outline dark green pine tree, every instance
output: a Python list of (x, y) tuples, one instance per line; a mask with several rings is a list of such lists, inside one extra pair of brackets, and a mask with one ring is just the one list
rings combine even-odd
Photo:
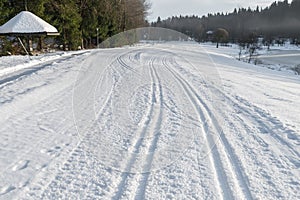
[(97, 13), (98, 13), (97, 9), (94, 4), (95, 2), (91, 0), (79, 0), (78, 3), (80, 17), (83, 19), (80, 24), (80, 29), (82, 36), (82, 46), (83, 48), (87, 48), (91, 47), (93, 43), (92, 39), (96, 37), (98, 25), (97, 20)]
[(44, 6), (47, 1), (50, 1), (48, 0), (4, 0), (0, 0), (0, 12), (1, 16), (0, 20), (1, 24), (4, 23), (19, 13), (19, 12), (27, 10), (37, 15), (38, 16), (43, 18), (44, 16), (45, 8)]
[(9, 0), (0, 0), (0, 25), (4, 24), (7, 20), (8, 21), (11, 15), (11, 11), (12, 12), (9, 5)]
[(35, 14), (56, 27), (61, 34), (57, 38), (57, 44), (62, 45), (65, 50), (70, 49), (76, 49), (80, 46), (87, 48), (94, 47), (96, 44), (96, 38), (98, 37), (100, 42), (111, 36), (112, 36), (119, 32), (139, 27), (146, 25), (145, 20), (149, 4), (144, 0), (62, 0), (0, 0), (0, 23), (3, 24), (21, 11), (27, 10)]
[(51, 22), (60, 32), (59, 40), (61, 45), (63, 45), (64, 50), (74, 50), (81, 46), (81, 36), (80, 25), (82, 21), (76, 1), (70, 0), (58, 0), (60, 1), (53, 0), (49, 0), (45, 5), (45, 10), (44, 14), (47, 21)]

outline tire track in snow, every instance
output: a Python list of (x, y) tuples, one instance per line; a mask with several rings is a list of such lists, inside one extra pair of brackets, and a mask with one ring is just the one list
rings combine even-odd
[(118, 57), (117, 60), (117, 61), (120, 65), (128, 70), (135, 72), (135, 71), (131, 66), (127, 65), (125, 61), (123, 59), (124, 55), (122, 55)]
[[(254, 122), (261, 123), (262, 127), (264, 127), (264, 131), (268, 133), (275, 140), (282, 145), (288, 147), (289, 151), (296, 157), (300, 157), (300, 153), (284, 138), (280, 135), (282, 134), (277, 134), (273, 132), (274, 127), (278, 126), (277, 128), (281, 130), (282, 130), (283, 134), (285, 132), (284, 124), (277, 119), (273, 117), (266, 113), (267, 112), (249, 102), (241, 97), (237, 96), (233, 98), (225, 94), (217, 88), (214, 87), (213, 89), (220, 94), (231, 104), (238, 108), (239, 112), (246, 116), (244, 117), (247, 118), (252, 119)], [(262, 142), (263, 140), (258, 136), (257, 136), (253, 138), (259, 141), (257, 142)], [(297, 138), (293, 138), (293, 135), (290, 139), (288, 134), (286, 138), (293, 140), (298, 140)], [(287, 132), (291, 132), (293, 131), (287, 130), (286, 131)], [(238, 120), (242, 121), (242, 118)], [(269, 122), (268, 124), (265, 122)], [(292, 134), (294, 133), (289, 133)]]
[[(74, 165), (74, 161), (78, 164), (83, 165), (85, 160), (88, 156), (88, 152), (84, 152), (84, 146), (87, 142), (87, 134), (81, 135), (81, 140), (73, 144), (67, 151), (63, 152), (63, 156), (61, 155), (54, 159), (54, 157), (48, 165), (47, 163), (47, 170), (41, 169), (41, 173), (39, 173), (33, 178), (37, 180), (34, 187), (32, 187), (31, 191), (26, 192), (27, 196), (33, 194), (35, 198), (50, 199), (49, 195), (59, 194), (59, 192), (53, 194), (53, 191), (60, 191), (61, 189), (58, 184), (65, 184), (71, 188), (79, 184), (73, 185), (74, 183), (69, 182), (69, 177), (78, 176), (76, 177), (85, 175), (86, 171), (78, 171), (76, 175), (71, 171), (66, 170), (63, 168), (69, 168), (66, 166), (70, 166)], [(80, 81), (77, 86), (76, 81), (70, 87), (67, 91), (71, 91), (77, 87), (82, 84), (85, 86), (90, 82)], [(77, 105), (82, 105), (82, 110), (86, 110), (90, 107), (83, 107), (87, 105), (83, 103), (87, 100), (82, 97), (79, 100)], [(93, 88), (89, 87), (85, 87), (90, 88), (87, 93), (93, 93)], [(70, 115), (71, 119), (67, 121), (70, 121), (72, 125), (74, 116)], [(67, 126), (58, 126), (61, 127), (65, 127), (66, 131), (67, 131), (71, 128)], [(93, 157), (89, 157), (89, 160), (95, 161)], [(60, 168), (57, 173), (56, 169), (58, 165)], [(73, 158), (73, 157), (81, 157), (75, 160)], [(62, 105), (58, 104), (58, 109)], [(57, 179), (61, 177), (64, 177), (64, 179)], [(74, 155), (79, 154), (80, 151), (80, 155), (76, 156)], [(41, 188), (38, 190), (34, 189), (36, 188)], [(87, 130), (90, 128), (88, 126)], [(86, 195), (88, 192), (86, 190)], [(84, 183), (80, 183), (83, 184), (84, 187)], [(60, 123), (64, 124), (63, 122)]]
[[(172, 73), (174, 77), (182, 87), (193, 104), (199, 115), (199, 119), (204, 122), (211, 122), (214, 130), (218, 133), (221, 140), (222, 145), (222, 149), (225, 153), (228, 167), (230, 170), (235, 185), (238, 185), (240, 194), (243, 194), (244, 198), (248, 199), (252, 199), (252, 195), (248, 186), (248, 185), (244, 179), (244, 174), (241, 169), (237, 161), (237, 158), (224, 135), (222, 130), (216, 119), (207, 106), (199, 96), (193, 87), (177, 72), (169, 67), (166, 58), (163, 62), (167, 69)], [(226, 167), (223, 163), (221, 159), (222, 155), (216, 143), (217, 141), (215, 137), (210, 132), (209, 128), (206, 123), (203, 127), (205, 135), (205, 139), (210, 149), (209, 155), (213, 166), (217, 182), (218, 180), (219, 194), (225, 199), (233, 199), (234, 197), (233, 192), (230, 186), (231, 185), (230, 181), (227, 176), (225, 168)]]
[[(289, 134), (294, 134), (293, 131), (285, 127), (283, 123), (263, 109), (236, 95), (232, 96), (224, 93), (216, 88), (212, 88), (218, 93), (224, 98), (225, 98), (229, 105), (234, 108), (233, 115), (227, 119), (237, 134), (238, 140), (245, 141), (241, 146), (242, 152), (246, 152), (243, 156), (245, 162), (255, 166), (255, 170), (248, 171), (249, 177), (249, 184), (251, 184), (253, 190), (257, 196), (267, 195), (265, 191), (260, 189), (262, 186), (267, 185), (274, 190), (275, 198), (285, 198), (290, 196), (290, 194), (283, 192), (284, 187), (289, 187), (294, 188), (294, 192), (299, 190), (296, 185), (288, 181), (287, 173), (290, 173), (291, 169), (298, 169), (300, 165), (299, 159), (299, 151), (297, 151), (297, 138), (289, 138)], [(259, 184), (256, 183), (256, 177), (260, 177), (262, 178)], [(268, 169), (270, 163), (274, 166), (270, 172)], [(248, 134), (242, 134), (240, 130), (242, 128)], [(283, 187), (282, 183), (283, 181), (287, 183)]]
[[(130, 150), (134, 153), (130, 155), (129, 162), (128, 162), (122, 175), (122, 179), (118, 187), (118, 191), (112, 199), (120, 199), (125, 191), (129, 189), (134, 192), (132, 198), (137, 199), (143, 199), (145, 192), (148, 179), (150, 173), (151, 165), (153, 159), (154, 153), (159, 136), (158, 132), (160, 128), (162, 119), (162, 87), (156, 71), (153, 65), (154, 59), (152, 58), (149, 64), (149, 69), (151, 80), (151, 88), (150, 92), (151, 100), (148, 105), (150, 105), (145, 115), (139, 124), (139, 127), (137, 131), (139, 134), (135, 141), (132, 149)], [(142, 172), (137, 174), (131, 173), (132, 169), (139, 160), (143, 161), (138, 166)], [(137, 175), (137, 183), (132, 183), (128, 182), (129, 175)], [(139, 158), (138, 155), (142, 149), (145, 149), (146, 156)], [(151, 138), (152, 137), (151, 141), (147, 142), (145, 139)]]
[[(220, 196), (224, 199), (232, 199), (233, 197), (231, 193), (228, 193), (228, 190), (230, 190), (230, 188), (226, 179), (224, 170), (221, 167), (221, 163), (220, 158), (218, 153), (217, 156), (213, 150), (215, 148), (215, 144), (213, 140), (208, 138), (207, 127), (206, 125), (202, 127), (204, 135), (204, 139), (207, 145), (207, 149), (212, 149), (208, 153), (209, 158), (213, 169), (213, 172), (215, 176), (215, 181), (217, 181), (217, 189)], [(162, 61), (164, 65), (170, 72), (182, 88), (186, 95), (190, 100), (194, 108), (197, 112), (198, 113), (199, 121), (206, 123), (207, 119), (205, 119), (205, 118), (199, 105), (199, 104), (190, 89), (181, 78), (180, 79), (178, 73), (170, 69), (171, 67), (168, 66), (166, 58)]]
[[(250, 116), (258, 116), (258, 119), (256, 119), (257, 122), (262, 124), (265, 129), (264, 131), (266, 132), (279, 143), (284, 146), (288, 147), (289, 151), (295, 156), (299, 158), (300, 157), (300, 153), (288, 142), (282, 137), (278, 134), (275, 134), (272, 129), (271, 125), (266, 123), (267, 122), (273, 123), (276, 124), (277, 122), (280, 129), (284, 129), (284, 125), (282, 123), (268, 115), (265, 111), (261, 109), (256, 106), (252, 105), (244, 99), (243, 99), (240, 97), (236, 98), (239, 102), (239, 104), (237, 104), (242, 106), (240, 107), (251, 107), (253, 108), (256, 115), (252, 114), (246, 109), (241, 109)], [(289, 136), (286, 136), (290, 139), (293, 140), (297, 140), (297, 139), (296, 135), (295, 138), (292, 136), (289, 138)]]
[[(112, 112), (108, 110), (111, 105), (112, 101), (112, 99), (114, 94), (117, 89), (118, 83), (120, 86), (124, 77), (125, 77), (124, 74), (129, 72), (130, 71), (138, 75), (140, 75), (136, 73), (137, 71), (132, 67), (128, 65), (127, 64), (125, 60), (124, 62), (124, 57), (126, 56), (126, 52), (124, 55), (124, 53), (120, 55), (115, 55), (116, 59), (108, 65), (108, 66), (100, 76), (100, 78), (98, 82), (98, 86), (102, 81), (106, 82), (109, 78), (110, 83), (109, 86), (110, 86), (107, 92), (106, 98), (103, 98), (100, 104), (100, 105), (99, 109), (95, 108), (95, 104), (94, 103), (94, 108), (95, 112), (97, 109), (98, 113), (94, 113), (97, 120), (103, 113), (108, 112)], [(82, 140), (85, 140), (85, 143), (89, 144), (89, 141), (85, 139), (86, 137), (87, 136), (83, 135)], [(96, 92), (94, 92), (94, 99), (98, 98), (95, 96)], [(109, 129), (111, 127), (105, 127)], [(89, 82), (86, 83), (89, 84)], [(110, 79), (111, 76), (111, 80)]]
[[(57, 183), (57, 174), (61, 174), (61, 169), (57, 172), (57, 167), (64, 165), (69, 162), (69, 158), (72, 156), (73, 152), (79, 150), (84, 151), (78, 146), (82, 144), (82, 141), (75, 141), (76, 143), (64, 144), (66, 146), (55, 146), (50, 149), (42, 149), (41, 153), (51, 154), (53, 153), (58, 154), (54, 156), (51, 155), (51, 159), (37, 171), (36, 175), (29, 180), (30, 184), (30, 188), (21, 192), (19, 196), (21, 197), (28, 196), (32, 198), (39, 198), (46, 199), (45, 194), (48, 195), (54, 190), (58, 191), (62, 189), (58, 187), (58, 185), (52, 183)], [(60, 95), (54, 95), (59, 97), (56, 98), (51, 98), (51, 103), (55, 102), (55, 111), (59, 111), (63, 106), (64, 108), (65, 99), (70, 99), (71, 94), (74, 88), (78, 86), (75, 80), (73, 84), (72, 82), (69, 87), (63, 90)], [(72, 114), (66, 116), (65, 113), (61, 116), (55, 116), (59, 119), (65, 119), (58, 122), (60, 123), (56, 125), (59, 129), (55, 132), (63, 134), (72, 130), (74, 117)], [(49, 137), (44, 139), (48, 143), (56, 143), (52, 141), (57, 141), (57, 137), (55, 137), (51, 141)], [(82, 105), (85, 100), (84, 98), (80, 98), (78, 105)], [(38, 115), (42, 115), (51, 113), (53, 112), (48, 112), (44, 113), (38, 113)], [(72, 133), (72, 137), (76, 137), (76, 130), (73, 130), (75, 133)], [(67, 181), (63, 179), (58, 183), (62, 184)], [(79, 83), (79, 84), (87, 85), (85, 81)], [(47, 104), (42, 107), (52, 107)], [(75, 175), (81, 175), (82, 171)], [(89, 94), (93, 92), (92, 90), (89, 90)], [(72, 172), (67, 176), (73, 175)], [(68, 184), (71, 188), (73, 185)], [(86, 107), (82, 108), (86, 110)], [(70, 123), (64, 123), (68, 121)], [(37, 149), (37, 146), (33, 147)], [(79, 162), (83, 162), (81, 159)], [(86, 135), (82, 135), (83, 137)]]
[[(226, 119), (235, 130), (240, 125), (242, 129), (244, 129), (246, 133), (242, 134), (236, 134), (236, 130), (232, 132), (241, 140), (245, 139), (245, 142), (240, 144), (243, 150), (239, 150), (238, 148), (233, 148), (236, 141), (230, 142), (229, 141), (222, 132), (220, 139), (224, 138), (224, 142), (228, 144), (229, 150), (233, 152), (233, 159), (236, 164), (241, 170), (237, 172), (244, 178), (245, 182), (251, 189), (253, 191), (253, 195), (259, 195), (256, 191), (266, 192), (257, 189), (267, 184), (279, 195), (276, 197), (281, 197), (285, 193), (278, 190), (281, 186), (277, 178), (272, 177), (282, 177), (281, 181), (286, 180), (287, 184), (289, 181), (285, 179), (287, 176), (285, 170), (290, 171), (286, 166), (297, 169), (300, 165), (299, 159), (299, 153), (297, 146), (300, 141), (297, 136), (296, 132), (286, 127), (285, 124), (265, 110), (237, 95), (229, 95), (219, 88), (211, 84), (208, 87), (220, 99), (233, 107), (235, 115), (231, 116), (238, 121), (238, 125), (224, 113)], [(279, 169), (273, 168), (271, 172), (267, 172), (266, 168), (270, 165), (270, 163), (274, 164)], [(255, 178), (257, 175), (263, 178), (260, 184), (262, 186), (257, 186)], [(256, 162), (255, 170), (249, 170), (249, 164), (252, 165)], [(250, 143), (254, 145), (251, 149), (249, 145)], [(295, 187), (295, 184), (290, 184), (290, 187)], [(262, 155), (260, 151), (266, 151)], [(180, 65), (176, 67), (183, 69)], [(222, 114), (223, 109), (219, 110)], [(250, 120), (248, 124), (246, 120)], [(252, 161), (248, 159), (252, 157)], [(248, 152), (245, 154), (242, 152)], [(276, 171), (278, 174), (274, 174)]]
[[(107, 96), (104, 101), (103, 106), (102, 105), (100, 109), (93, 109), (96, 110), (94, 111), (99, 110), (99, 112), (95, 113), (95, 116), (98, 117), (103, 113), (105, 109), (109, 104), (112, 100), (112, 96), (117, 84), (120, 80), (121, 77), (122, 79), (122, 73), (118, 70), (117, 70), (115, 65), (113, 64), (118, 64), (128, 70), (136, 72), (133, 68), (126, 64), (124, 60), (123, 61), (124, 53), (123, 55), (117, 56), (117, 59), (106, 67), (103, 74), (101, 74), (101, 78), (99, 80), (95, 89), (95, 91), (100, 84), (100, 83), (106, 81), (107, 83), (107, 79), (112, 78), (113, 82), (111, 84), (111, 88), (110, 88)], [(96, 100), (95, 94), (94, 99)], [(119, 77), (116, 77), (116, 73), (117, 75)], [(112, 77), (107, 77), (110, 75)], [(96, 94), (96, 90), (95, 93), (93, 93)], [(95, 104), (94, 107), (95, 108)]]
[[(234, 149), (230, 144), (223, 131), (221, 126), (216, 117), (208, 106), (199, 96), (193, 86), (189, 83), (183, 78), (182, 80), (189, 84), (194, 93), (197, 97), (199, 101), (200, 101), (204, 111), (206, 112), (208, 117), (209, 117), (213, 124), (213, 128), (215, 129), (215, 133), (218, 134), (220, 141), (222, 144), (223, 152), (225, 152), (224, 156), (227, 158), (226, 160), (229, 165), (230, 165), (231, 173), (235, 176), (236, 180), (234, 180), (236, 184), (240, 187), (241, 191), (243, 191), (245, 198), (249, 199), (253, 199), (252, 193), (251, 192), (249, 188), (249, 181), (243, 169), (244, 168), (241, 164), (238, 157), (235, 153), (233, 149)], [(176, 61), (172, 62), (177, 66), (175, 67), (180, 67), (180, 66)], [(220, 89), (216, 88), (213, 84), (209, 87), (213, 87), (216, 89), (221, 93)], [(233, 191), (236, 191), (235, 187)]]
[(126, 162), (125, 168), (123, 172), (121, 172), (121, 180), (120, 180), (118, 185), (117, 186), (117, 190), (116, 194), (111, 198), (114, 199), (121, 199), (122, 196), (126, 189), (128, 182), (127, 184), (130, 175), (133, 175), (130, 171), (134, 165), (135, 161), (137, 158), (137, 154), (142, 144), (141, 138), (142, 139), (144, 138), (146, 133), (144, 129), (151, 117), (153, 110), (153, 98), (155, 90), (153, 80), (152, 74), (150, 72), (151, 81), (151, 85), (149, 93), (150, 93), (151, 99), (146, 105), (150, 105), (147, 109), (145, 116), (144, 115), (142, 119), (137, 126), (142, 127), (137, 132), (139, 133), (137, 137), (132, 138), (133, 142), (133, 146), (130, 146), (132, 147), (128, 149), (128, 152), (132, 152), (129, 158), (123, 158), (126, 159), (120, 162)]
[(155, 94), (158, 94), (155, 97), (156, 104), (158, 104), (158, 108), (156, 108), (156, 112), (153, 117), (153, 122), (150, 128), (149, 129), (150, 134), (152, 133), (151, 137), (153, 138), (149, 144), (147, 146), (148, 151), (147, 154), (144, 167), (143, 168), (143, 172), (145, 173), (140, 174), (140, 182), (135, 194), (136, 194), (135, 199), (145, 199), (145, 195), (147, 184), (149, 178), (151, 166), (154, 157), (155, 151), (160, 134), (161, 124), (162, 126), (163, 108), (163, 95), (162, 84), (154, 65), (154, 59), (152, 59), (150, 64), (150, 68), (152, 76), (152, 77), (157, 80), (154, 81), (157, 86), (156, 85), (156, 90)]

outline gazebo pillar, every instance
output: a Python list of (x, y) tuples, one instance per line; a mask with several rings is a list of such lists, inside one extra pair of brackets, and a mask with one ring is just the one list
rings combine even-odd
[(30, 54), (33, 50), (32, 41), (32, 40), (31, 36), (28, 36), (28, 50)]
[(41, 36), (39, 37), (38, 46), (38, 50), (41, 51), (43, 50), (43, 36)]
[[(57, 29), (37, 16), (30, 12), (26, 11), (22, 11), (3, 25), (1, 26), (0, 27), (0, 35), (9, 35), (16, 36), (20, 42), (22, 46), (26, 52), (28, 54), (33, 51), (32, 38), (34, 36), (40, 37), (43, 36), (52, 35), (50, 36), (55, 36), (59, 35)], [(21, 36), (25, 38), (25, 45), (23, 45), (23, 43), (20, 38)], [(39, 46), (41, 50), (42, 48), (42, 40), (41, 39)]]

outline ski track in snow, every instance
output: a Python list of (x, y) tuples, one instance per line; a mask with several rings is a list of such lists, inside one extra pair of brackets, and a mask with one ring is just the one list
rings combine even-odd
[[(127, 171), (129, 171), (133, 164), (131, 163), (136, 162), (135, 155), (139, 152), (142, 145), (147, 146), (148, 151), (146, 149), (147, 156), (143, 159), (145, 164), (142, 169), (143, 173), (137, 177), (137, 183), (131, 185), (138, 188), (130, 188), (134, 195), (133, 198), (136, 199), (144, 199), (144, 195), (149, 174), (151, 167), (151, 163), (155, 149), (156, 144), (159, 137), (157, 131), (160, 129), (162, 117), (162, 91), (160, 83), (158, 77), (157, 73), (153, 67), (152, 60), (149, 67), (151, 79), (151, 85), (150, 96), (151, 96), (149, 104), (150, 106), (144, 119), (140, 120), (142, 121), (141, 126), (137, 130), (139, 135), (136, 142), (134, 142), (134, 148), (132, 156), (129, 160), (129, 162), (125, 169)], [(125, 189), (125, 183), (128, 178), (128, 172), (123, 172), (122, 179), (119, 185), (119, 190), (113, 198), (115, 199), (119, 199), (123, 193)], [(153, 137), (152, 141), (147, 144), (143, 144), (145, 137)], [(155, 135), (146, 135), (149, 128), (149, 133)], [(158, 103), (159, 107), (156, 107)]]
[[(230, 192), (229, 180), (227, 180), (224, 164), (222, 164), (221, 157), (221, 150), (225, 151), (224, 155), (228, 156), (227, 161), (227, 168), (233, 173), (232, 177), (236, 177), (235, 184), (237, 183), (241, 185), (242, 189), (236, 190), (234, 192), (238, 193), (244, 191), (245, 191), (243, 198), (248, 199), (252, 199), (252, 197), (248, 187), (243, 178), (243, 173), (237, 164), (238, 163), (234, 160), (235, 156), (229, 146), (226, 138), (222, 136), (223, 132), (220, 126), (217, 121), (212, 114), (205, 103), (201, 100), (200, 96), (196, 93), (194, 88), (183, 78), (181, 77), (179, 73), (174, 71), (171, 67), (167, 67), (182, 86), (197, 111), (199, 115), (199, 120), (208, 122), (204, 124), (203, 131), (205, 135), (204, 137), (210, 150), (209, 155), (210, 159), (212, 163), (212, 167), (216, 176), (216, 181), (218, 181), (218, 190), (223, 199), (233, 199), (233, 190)], [(223, 146), (219, 150), (217, 144), (219, 142), (219, 138)], [(208, 126), (209, 121), (213, 127), (213, 131), (208, 129), (212, 128)], [(169, 66), (166, 60), (165, 62), (165, 66)]]
[[(0, 82), (0, 199), (274, 199), (300, 199), (299, 161), (300, 155), (299, 149), (300, 139), (297, 117), (290, 118), (288, 124), (267, 104), (254, 103), (245, 90), (250, 90), (260, 98), (268, 98), (268, 102), (292, 103), (298, 105), (295, 101), (275, 93), (271, 90), (265, 91), (255, 90), (255, 85), (243, 85), (242, 78), (263, 81), (271, 87), (274, 75), (264, 70), (256, 72), (261, 76), (253, 76), (256, 70), (247, 69), (248, 65), (218, 54), (209, 49), (210, 53), (194, 44), (172, 44), (100, 50), (77, 54), (52, 61), (46, 61), (31, 68), (24, 68), (5, 75)], [(300, 82), (280, 75), (274, 76), (283, 81), (282, 90), (275, 89), (292, 97), (297, 96)], [(299, 114), (299, 107), (295, 107), (295, 115)], [(111, 150), (111, 154), (103, 155), (107, 150)], [(85, 91), (84, 95), (74, 92)], [(263, 78), (270, 76), (269, 82)], [(292, 84), (296, 89), (289, 89)], [(236, 79), (237, 73), (242, 77)], [(210, 74), (203, 73), (207, 69)], [(214, 68), (219, 70), (214, 74)]]

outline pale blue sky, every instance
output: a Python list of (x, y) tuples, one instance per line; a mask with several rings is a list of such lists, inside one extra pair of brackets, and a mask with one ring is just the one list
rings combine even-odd
[(258, 5), (264, 7), (269, 5), (276, 0), (148, 0), (152, 5), (148, 19), (150, 21), (156, 21), (157, 17), (159, 16), (164, 19), (171, 16), (183, 14), (181, 15), (190, 15), (194, 14), (200, 16), (208, 14), (206, 13), (225, 12), (233, 12), (234, 8), (245, 7), (249, 7), (254, 8)]

